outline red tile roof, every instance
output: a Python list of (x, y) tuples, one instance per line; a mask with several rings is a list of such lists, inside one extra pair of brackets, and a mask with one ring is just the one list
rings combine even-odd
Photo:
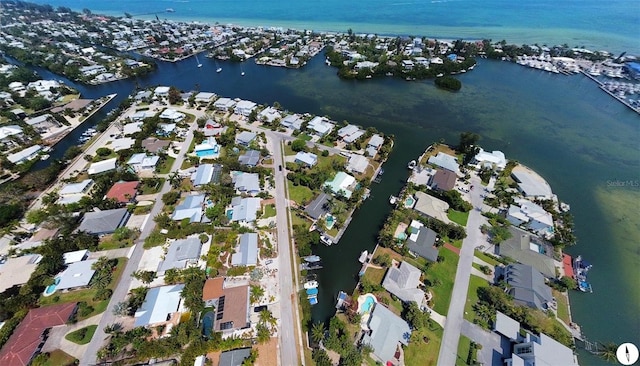
[(567, 254), (563, 254), (563, 266), (565, 274), (565, 276), (572, 278), (574, 278), (574, 274), (572, 264), (572, 258), (571, 256)]
[(131, 201), (136, 196), (137, 192), (137, 188), (139, 185), (139, 181), (133, 181), (131, 182), (121, 182), (115, 183), (107, 193), (106, 198), (109, 199), (114, 199), (121, 203), (127, 203)]
[(33, 357), (38, 351), (44, 340), (44, 336), (45, 330), (54, 326), (63, 325), (68, 321), (75, 311), (77, 303), (67, 303), (63, 304), (55, 305), (30, 310), (26, 316), (18, 326), (4, 346), (0, 351), (0, 365), (23, 366), (28, 365)]
[(204, 285), (203, 290), (203, 301), (213, 300), (218, 298), (223, 295), (223, 291), (224, 277), (217, 277), (215, 278), (207, 279)]

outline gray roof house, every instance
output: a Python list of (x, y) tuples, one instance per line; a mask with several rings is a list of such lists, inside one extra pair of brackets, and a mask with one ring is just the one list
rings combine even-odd
[(365, 333), (362, 343), (371, 345), (375, 358), (384, 364), (395, 359), (395, 353), (399, 343), (407, 346), (410, 339), (411, 331), (409, 324), (404, 320), (392, 312), (382, 304), (376, 303), (370, 315), (368, 323), (369, 332)]
[(92, 265), (98, 260), (86, 260), (77, 262), (69, 264), (65, 270), (56, 276), (59, 280), (59, 282), (56, 286), (56, 290), (65, 290), (78, 288), (88, 286), (95, 272), (92, 268)]
[(258, 249), (258, 237), (257, 233), (245, 233), (240, 236), (236, 251), (232, 256), (231, 262), (233, 266), (253, 266), (257, 265)]
[(502, 242), (497, 248), (497, 254), (511, 258), (523, 264), (530, 265), (542, 273), (545, 277), (552, 278), (556, 277), (555, 266), (553, 258), (553, 249), (546, 243), (536, 236), (518, 228), (512, 226), (509, 227), (512, 237)]
[(164, 274), (168, 269), (176, 268), (177, 269), (183, 269), (192, 264), (197, 264), (201, 253), (201, 249), (202, 245), (198, 237), (190, 237), (185, 239), (176, 240), (171, 243), (165, 256), (165, 259), (160, 262), (157, 272), (160, 275)]
[(509, 264), (505, 269), (505, 282), (507, 283), (508, 293), (513, 297), (515, 302), (522, 305), (543, 310), (547, 309), (549, 303), (553, 301), (551, 289), (546, 285), (545, 280), (541, 273), (531, 266), (517, 263)]
[(177, 285), (172, 285), (150, 288), (147, 293), (143, 305), (135, 312), (135, 326), (147, 326), (167, 322), (171, 317), (179, 308), (181, 300), (181, 292), (185, 285), (179, 284)]
[(433, 164), (441, 168), (449, 170), (455, 173), (459, 173), (459, 166), (456, 157), (447, 154), (440, 151), (438, 154), (429, 158), (428, 161), (429, 164)]
[(258, 163), (260, 159), (260, 152), (255, 150), (249, 150), (244, 153), (244, 154), (239, 156), (238, 160), (240, 164), (250, 166), (256, 166)]
[(324, 193), (320, 193), (305, 209), (305, 212), (311, 217), (316, 220), (320, 218), (320, 217), (328, 212), (327, 205), (329, 201), (330, 196)]
[(434, 246), (437, 236), (436, 232), (431, 229), (424, 226), (417, 228), (412, 225), (410, 228), (410, 235), (406, 243), (407, 246), (410, 251), (432, 262), (436, 262), (440, 250)]
[(93, 212), (87, 212), (84, 216), (80, 225), (77, 231), (84, 231), (91, 234), (100, 235), (109, 234), (113, 233), (116, 229), (125, 225), (130, 215), (126, 208), (119, 208), (121, 209), (116, 209)]
[(242, 132), (236, 136), (236, 143), (242, 145), (247, 146), (257, 137), (256, 133), (245, 131)]
[(401, 262), (399, 267), (391, 266), (387, 272), (381, 285), (388, 291), (399, 298), (404, 302), (414, 301), (420, 306), (425, 298), (423, 290), (417, 288), (420, 283), (421, 271), (407, 262)]
[(251, 348), (242, 348), (223, 352), (220, 354), (218, 366), (241, 366), (245, 360), (250, 356), (251, 352)]
[(187, 196), (183, 202), (177, 206), (176, 206), (171, 218), (176, 221), (182, 220), (189, 217), (190, 223), (197, 222), (201, 222), (203, 218), (203, 205), (205, 198), (205, 194), (198, 194), (196, 195), (191, 195)]
[(261, 191), (260, 186), (259, 175), (256, 173), (248, 173), (244, 172), (234, 171), (232, 174), (232, 182), (234, 183), (234, 187), (238, 192), (245, 193), (255, 196), (257, 194)]
[(261, 199), (252, 197), (248, 198), (234, 197), (231, 202), (232, 208), (232, 215), (231, 222), (236, 222), (247, 223), (255, 221), (257, 217), (257, 212), (260, 208)]
[(222, 166), (218, 164), (202, 164), (197, 167), (195, 171), (191, 176), (191, 180), (194, 186), (196, 187), (210, 183), (219, 183), (220, 178), (222, 171)]

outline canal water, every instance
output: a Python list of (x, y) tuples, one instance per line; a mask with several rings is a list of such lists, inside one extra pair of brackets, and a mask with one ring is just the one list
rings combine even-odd
[[(589, 278), (594, 288), (594, 294), (570, 293), (573, 316), (590, 340), (640, 343), (640, 289), (638, 285), (640, 258), (638, 247), (640, 232), (637, 222), (640, 193), (637, 186), (640, 178), (639, 127), (640, 117), (596, 88), (595, 84), (582, 76), (559, 76), (499, 61), (481, 60), (474, 71), (459, 76), (463, 84), (461, 92), (451, 93), (436, 89), (431, 81), (409, 82), (393, 78), (372, 79), (364, 82), (339, 80), (333, 69), (324, 65), (322, 56), (318, 56), (300, 71), (255, 65), (252, 61), (243, 65), (246, 76), (241, 76), (240, 64), (222, 62), (223, 72), (216, 74), (213, 60), (202, 58), (203, 68), (197, 68), (195, 58), (176, 63), (158, 63), (157, 71), (144, 77), (96, 86), (73, 85), (87, 98), (96, 98), (112, 93), (119, 94), (107, 107), (56, 146), (51, 158), (60, 158), (68, 146), (74, 145), (82, 132), (94, 124), (136, 88), (160, 85), (174, 85), (183, 90), (211, 91), (223, 96), (243, 98), (270, 105), (277, 101), (286, 109), (329, 116), (336, 121), (345, 120), (395, 135), (396, 146), (384, 167), (385, 173), (381, 183), (372, 185), (372, 195), (355, 214), (353, 220), (338, 244), (332, 247), (316, 246), (313, 251), (322, 257), (325, 268), (319, 271), (319, 304), (313, 307), (313, 320), (322, 321), (332, 317), (337, 291), (353, 289), (360, 266), (357, 259), (362, 250), (374, 248), (378, 231), (390, 210), (387, 197), (400, 191), (408, 175), (407, 162), (418, 157), (427, 146), (436, 140), (456, 144), (460, 132), (472, 131), (482, 135), (481, 144), (487, 150), (502, 150), (508, 158), (517, 160), (531, 167), (545, 177), (561, 200), (570, 204), (575, 220), (578, 245), (568, 250), (572, 255), (581, 254), (593, 263)], [(599, 364), (598, 359), (581, 354), (582, 364)], [(46, 78), (65, 79), (38, 69)], [(44, 167), (48, 162), (39, 162), (36, 169)]]

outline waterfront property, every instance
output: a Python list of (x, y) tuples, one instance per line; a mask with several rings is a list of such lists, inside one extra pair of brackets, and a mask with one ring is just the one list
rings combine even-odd
[(310, 217), (315, 220), (319, 219), (321, 217), (330, 211), (328, 210), (329, 204), (330, 196), (325, 193), (320, 193), (305, 209), (305, 213)]
[(430, 164), (432, 164), (440, 168), (448, 170), (456, 174), (460, 174), (459, 165), (456, 157), (447, 154), (443, 152), (438, 152), (437, 155), (429, 157), (428, 162)]
[(513, 263), (505, 267), (504, 272), (504, 279), (507, 285), (507, 291), (513, 298), (515, 303), (537, 309), (545, 310), (551, 307), (554, 301), (551, 290), (546, 284), (543, 275), (531, 266), (517, 263)]
[(428, 184), (431, 188), (435, 190), (448, 191), (452, 190), (455, 186), (457, 179), (456, 173), (446, 169), (438, 169), (431, 177)]
[(553, 248), (541, 239), (534, 235), (518, 228), (512, 226), (507, 229), (511, 232), (511, 237), (501, 243), (496, 248), (497, 254), (502, 256), (511, 258), (523, 264), (529, 265), (533, 267), (548, 278), (553, 278), (557, 275), (553, 257)]
[(412, 332), (408, 323), (404, 320), (392, 312), (382, 304), (378, 303), (374, 305), (367, 324), (367, 329), (361, 343), (370, 345), (373, 349), (372, 354), (376, 360), (384, 364), (397, 362), (396, 354), (398, 350), (402, 349), (401, 345), (408, 345)]
[(328, 187), (334, 195), (341, 195), (348, 199), (350, 198), (357, 183), (354, 177), (344, 172), (338, 172), (331, 181), (325, 182), (324, 186)]
[(409, 228), (409, 236), (406, 242), (407, 248), (418, 256), (422, 257), (432, 262), (436, 262), (438, 257), (439, 249), (435, 245), (437, 238), (436, 232), (429, 228), (424, 226), (421, 222), (414, 220), (413, 219)]
[(413, 209), (421, 214), (441, 221), (445, 223), (451, 223), (447, 215), (449, 207), (448, 203), (420, 191), (415, 192), (416, 201), (415, 205)]
[(553, 199), (553, 194), (551, 188), (544, 178), (529, 168), (519, 164), (512, 169), (511, 176), (518, 184), (518, 189), (525, 197), (535, 199)]
[(395, 263), (390, 266), (383, 280), (382, 285), (386, 290), (397, 297), (404, 302), (414, 302), (423, 307), (425, 300), (425, 292), (417, 287), (421, 284), (420, 280), (422, 273), (419, 269), (408, 263), (403, 261), (396, 267)]

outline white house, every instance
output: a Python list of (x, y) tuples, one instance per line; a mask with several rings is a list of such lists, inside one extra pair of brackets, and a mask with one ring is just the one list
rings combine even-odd
[(131, 167), (137, 172), (144, 170), (153, 170), (156, 166), (159, 161), (159, 157), (155, 155), (147, 156), (147, 153), (139, 153), (131, 156), (131, 158), (126, 162)]
[(168, 95), (170, 88), (171, 87), (163, 86), (159, 86), (154, 89), (154, 95), (160, 97), (168, 96)]
[(229, 98), (223, 98), (225, 97), (217, 99), (214, 103), (214, 107), (219, 110), (223, 111), (227, 111), (232, 108), (236, 105), (235, 101)]
[(506, 158), (503, 152), (499, 151), (486, 152), (481, 147), (479, 151), (474, 158), (474, 163), (481, 167), (494, 168), (499, 171), (503, 170), (506, 166), (507, 162)]
[(309, 167), (314, 167), (317, 163), (317, 155), (315, 154), (302, 151), (301, 151), (296, 154), (295, 159), (294, 161), (299, 164)]
[(334, 128), (334, 124), (330, 123), (325, 117), (316, 116), (308, 123), (307, 128), (311, 130), (319, 136), (323, 136), (331, 132)]
[(7, 155), (7, 158), (11, 163), (18, 164), (34, 158), (41, 149), (42, 147), (39, 145), (35, 145), (30, 147), (9, 155)]
[(278, 110), (272, 107), (267, 107), (258, 114), (258, 120), (265, 121), (269, 123), (273, 122), (277, 119), (281, 119), (281, 115)]
[(57, 202), (59, 204), (69, 204), (74, 203), (80, 201), (82, 197), (86, 196), (93, 186), (94, 181), (91, 179), (86, 179), (82, 181), (77, 183), (66, 184), (58, 193), (60, 197)]
[(171, 108), (167, 108), (160, 114), (160, 118), (161, 118), (169, 120), (173, 122), (179, 122), (183, 120), (186, 117), (184, 113), (179, 112), (176, 110)]
[(531, 230), (540, 234), (551, 233), (554, 225), (552, 215), (540, 206), (526, 199), (515, 199), (514, 204), (509, 207), (506, 219), (515, 226), (519, 226), (522, 225), (527, 227)]
[(6, 126), (1, 126), (0, 129), (0, 141), (1, 141), (11, 136), (15, 136), (20, 135), (24, 132), (23, 131), (21, 127), (17, 125), (10, 125)]
[(253, 102), (245, 100), (241, 100), (236, 104), (235, 111), (238, 114), (245, 116), (249, 116), (252, 111), (256, 108), (257, 104)]
[(113, 158), (91, 164), (88, 170), (88, 175), (93, 175), (115, 170), (117, 166), (117, 158)]

